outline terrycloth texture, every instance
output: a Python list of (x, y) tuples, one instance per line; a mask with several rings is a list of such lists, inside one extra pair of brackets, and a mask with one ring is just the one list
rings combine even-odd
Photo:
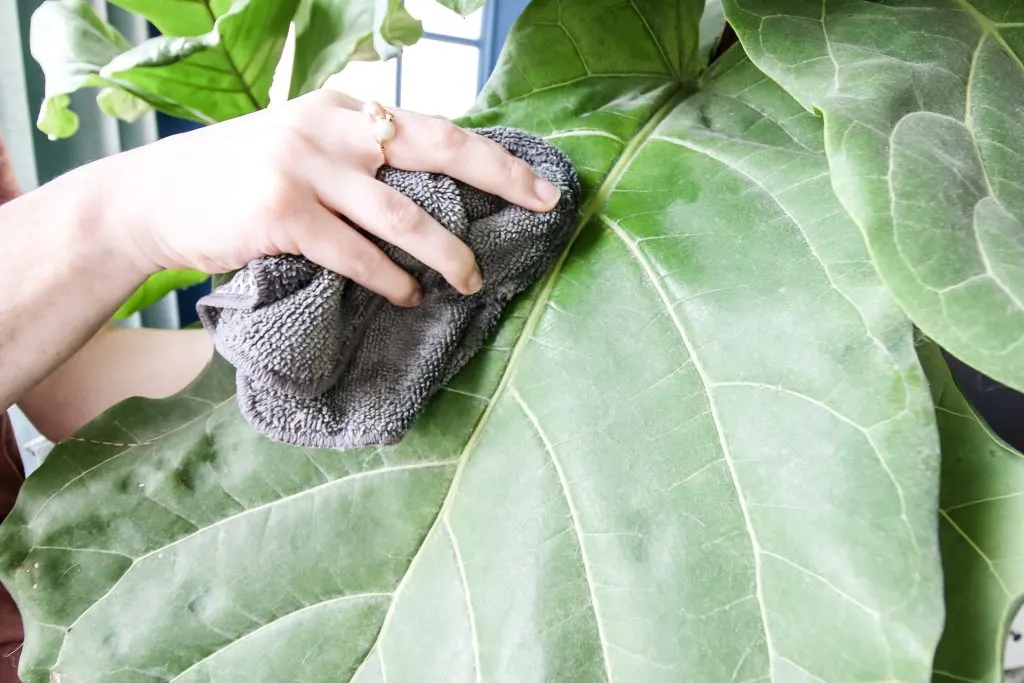
[(238, 403), (246, 419), (261, 433), (273, 439), (301, 446), (345, 449), (364, 445), (396, 443), (403, 437), (426, 402), (482, 347), (508, 302), (548, 270), (569, 242), (577, 217), (580, 184), (571, 163), (555, 146), (522, 131), (499, 127), (474, 130), (502, 144), (561, 190), (561, 200), (552, 212), (531, 212), (442, 175), (382, 168), (377, 178), (411, 198), (473, 250), (485, 282), (480, 292), (468, 297), (457, 292), (439, 275), (393, 245), (368, 235), (369, 239), (422, 284), (425, 299), (417, 308), (399, 308), (364, 288), (301, 257), (285, 256), (255, 260), (197, 305), (199, 316), (220, 354), (237, 368)]

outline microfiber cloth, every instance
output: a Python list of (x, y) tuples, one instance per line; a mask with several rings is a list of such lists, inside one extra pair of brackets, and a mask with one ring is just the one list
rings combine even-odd
[(445, 175), (381, 167), (377, 179), (412, 199), (473, 250), (485, 284), (470, 297), (459, 293), (438, 274), (398, 248), (366, 233), (362, 233), (422, 284), (423, 302), (415, 308), (401, 308), (350, 280), (297, 255), (266, 257), (249, 263), (224, 284), (197, 302), (197, 311), (219, 354), (236, 368), (237, 398), (242, 414), (256, 430), (271, 439), (300, 446), (342, 449), (399, 442), (429, 399), (479, 351), (499, 321), (507, 302), (530, 286), (553, 265), (570, 240), (577, 219), (580, 184), (571, 162), (556, 146), (523, 131), (505, 127), (470, 129), (500, 144), (561, 190), (560, 202), (549, 212), (535, 212), (509, 203)]

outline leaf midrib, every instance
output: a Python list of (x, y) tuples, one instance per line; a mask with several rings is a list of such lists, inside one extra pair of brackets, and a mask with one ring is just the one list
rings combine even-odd
[[(247, 98), (253, 107), (254, 111), (262, 109), (253, 92), (249, 84), (243, 76), (226, 45), (221, 40), (218, 34), (218, 46), (224, 55), (228, 65), (238, 80), (243, 85), (241, 91)], [(199, 0), (207, 14), (211, 23), (211, 32), (216, 30), (217, 17), (214, 14), (209, 0)]]
[(956, 3), (968, 14), (972, 17), (986, 35), (992, 35), (1000, 45), (1022, 70), (1024, 70), (1024, 63), (1021, 59), (1006, 41), (1001, 32), (1001, 28), (1022, 25), (1012, 23), (1008, 24), (994, 21), (971, 4), (966, 0), (955, 0)]
[(532, 306), (500, 380), (458, 459), (458, 464), (447, 494), (430, 528), (425, 535), (397, 586), (376, 637), (362, 661), (348, 681), (354, 681), (377, 649), (390, 623), (396, 605), (407, 580), (412, 575), (425, 547), (445, 518), (457, 491), (467, 462), (475, 451), (498, 401), (508, 388), (520, 360), (541, 318), (559, 275), (583, 230), (595, 219), (623, 175), (658, 126), (691, 92), (691, 87), (675, 81), (675, 86), (647, 121), (627, 143), (599, 188), (581, 209), (576, 229), (555, 264), (551, 268)]

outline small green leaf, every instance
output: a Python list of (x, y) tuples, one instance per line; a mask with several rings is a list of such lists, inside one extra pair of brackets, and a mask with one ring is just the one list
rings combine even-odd
[(111, 83), (100, 76), (101, 68), (130, 47), (128, 41), (114, 28), (101, 19), (86, 0), (46, 0), (33, 13), (30, 24), (30, 52), (45, 73), (45, 92), (37, 123), (38, 128), (52, 139), (68, 137), (78, 130), (78, 117), (69, 107), (71, 93), (85, 87), (109, 87)]
[(295, 16), (295, 47), (290, 89), (290, 98), (318, 89), (334, 74), (340, 72), (351, 59), (358, 48), (371, 59), (376, 56), (373, 46), (374, 7), (372, 0), (354, 0), (350, 2), (339, 3), (332, 0), (303, 0)]
[(463, 16), (468, 16), (482, 7), (486, 2), (486, 0), (436, 0), (442, 5)]
[(291, 77), (290, 98), (319, 88), (333, 75), (340, 72), (351, 61), (370, 61), (390, 59), (400, 54), (402, 48), (417, 42), (423, 33), (421, 22), (407, 13), (400, 0), (351, 0), (347, 2), (332, 0), (303, 0), (295, 16), (296, 35), (294, 59)]
[(209, 278), (208, 274), (193, 270), (166, 269), (151, 276), (125, 301), (114, 315), (113, 319), (122, 319), (157, 302), (172, 291), (201, 283)]
[(148, 103), (126, 91), (113, 87), (106, 87), (101, 90), (97, 96), (97, 102), (101, 110), (109, 116), (129, 122), (135, 121), (152, 109)]
[(754, 62), (807, 107), (823, 112), (833, 187), (863, 231), (876, 267), (902, 307), (923, 332), (961, 360), (1015, 389), (1024, 390), (1024, 190), (1020, 180), (1024, 130), (1020, 96), (1024, 89), (1024, 4), (1016, 0), (932, 0), (927, 2), (784, 0), (727, 0), (727, 15)]
[[(46, 0), (33, 16), (31, 38), (33, 55), (42, 66), (46, 80), (47, 99), (40, 112), (39, 128), (53, 137), (67, 137), (77, 130), (77, 117), (67, 109), (69, 93), (84, 87), (117, 88), (170, 115), (206, 123), (225, 120), (261, 109), (269, 104), (269, 89), (298, 0), (237, 0), (219, 17), (211, 8), (207, 18), (208, 32), (188, 37), (158, 36), (133, 47), (109, 25), (102, 23), (84, 0)], [(136, 113), (139, 108), (124, 97), (114, 101), (108, 92), (100, 103), (106, 112)], [(170, 3), (167, 7), (176, 7), (181, 3)]]
[(1024, 538), (1024, 457), (990, 430), (959, 391), (938, 346), (928, 340), (920, 343), (918, 353), (932, 389), (941, 443), (940, 543), (945, 580), (946, 624), (936, 655), (933, 681), (945, 683), (1003, 683), (1003, 654), (1008, 626), (1024, 593), (1024, 566), (1019, 559)]
[(375, 0), (374, 16), (375, 26), (373, 37), (374, 48), (381, 60), (386, 60), (396, 57), (401, 54), (403, 47), (416, 43), (423, 35), (422, 22), (409, 14), (403, 6), (403, 0)]

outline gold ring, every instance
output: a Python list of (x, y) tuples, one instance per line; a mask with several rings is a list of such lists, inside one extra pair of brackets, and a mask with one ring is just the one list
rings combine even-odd
[(363, 106), (363, 111), (372, 120), (372, 130), (381, 153), (386, 159), (384, 143), (392, 139), (395, 135), (394, 116), (375, 100), (370, 100)]

